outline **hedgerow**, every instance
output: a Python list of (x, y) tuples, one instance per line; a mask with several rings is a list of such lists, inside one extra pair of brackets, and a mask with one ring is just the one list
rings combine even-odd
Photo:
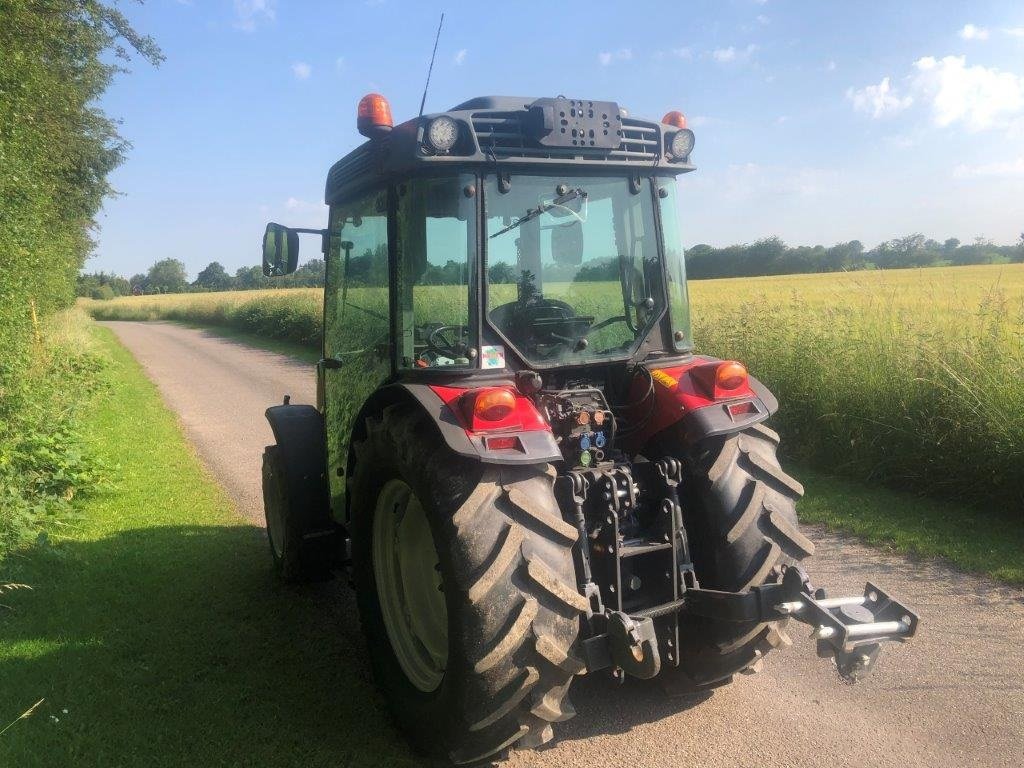
[(50, 411), (54, 393), (68, 387), (69, 379), (89, 378), (89, 361), (77, 353), (58, 350), (46, 339), (47, 319), (73, 302), (75, 278), (90, 251), (92, 221), (110, 190), (106, 176), (124, 160), (127, 144), (117, 133), (114, 124), (95, 104), (120, 66), (103, 60), (107, 51), (124, 61), (128, 46), (155, 64), (163, 57), (151, 39), (135, 33), (119, 11), (95, 0), (0, 0), (0, 295), (0, 532), (0, 558), (15, 532), (30, 527), (51, 508), (39, 498), (57, 498), (85, 479), (76, 470), (67, 411)]

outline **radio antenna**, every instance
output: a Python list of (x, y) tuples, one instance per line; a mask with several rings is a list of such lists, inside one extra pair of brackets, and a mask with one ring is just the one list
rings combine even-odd
[(445, 14), (442, 12), (434, 43), (433, 51), (429, 67), (425, 86), (421, 102), (419, 113), (419, 118), (423, 115), (427, 94), (429, 87), (430, 79), (436, 56), (437, 49)]

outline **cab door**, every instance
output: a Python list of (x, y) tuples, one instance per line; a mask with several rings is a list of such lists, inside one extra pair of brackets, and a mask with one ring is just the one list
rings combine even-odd
[(392, 375), (389, 297), (390, 282), (388, 224), (389, 196), (386, 188), (380, 188), (347, 202), (332, 205), (330, 216), (324, 307), (324, 343), (319, 375), (327, 441), (327, 460), (333, 513), (337, 520), (343, 517), (348, 452), (354, 421), (366, 399)]

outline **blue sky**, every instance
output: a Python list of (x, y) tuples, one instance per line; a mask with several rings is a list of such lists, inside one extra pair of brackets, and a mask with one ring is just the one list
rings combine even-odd
[[(917, 231), (938, 239), (987, 237), (999, 243), (1015, 242), (1024, 225), (1024, 4), (1017, 2), (798, 2), (794, 0), (728, 0), (721, 2), (445, 2), (270, 0), (149, 0), (145, 5), (121, 4), (138, 30), (154, 35), (168, 58), (158, 69), (136, 61), (101, 101), (135, 147), (112, 180), (121, 195), (105, 204), (96, 254), (85, 267), (131, 275), (168, 256), (183, 259), (192, 275), (214, 259), (230, 270), (256, 263), (265, 221), (316, 227), (326, 223), (322, 189), (328, 166), (363, 140), (355, 130), (356, 103), (369, 90), (388, 97), (397, 122), (416, 115), (440, 10), (447, 12), (426, 110), (439, 111), (473, 96), (493, 93), (616, 100), (634, 115), (657, 118), (672, 108), (684, 111), (696, 133), (695, 172), (683, 177), (680, 201), (685, 243), (729, 244), (777, 234), (791, 244), (826, 244), (858, 237), (867, 245)], [(309, 239), (305, 257), (317, 255)]]

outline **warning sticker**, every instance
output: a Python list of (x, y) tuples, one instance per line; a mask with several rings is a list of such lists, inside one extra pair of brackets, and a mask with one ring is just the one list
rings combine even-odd
[(481, 369), (500, 369), (505, 367), (505, 356), (504, 347), (499, 345), (483, 345), (481, 348)]

